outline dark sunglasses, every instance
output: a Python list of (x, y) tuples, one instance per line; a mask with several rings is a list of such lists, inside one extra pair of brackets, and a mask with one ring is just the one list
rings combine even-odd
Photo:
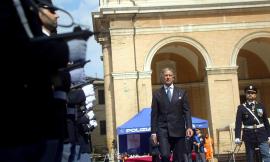
[(247, 94), (256, 94), (256, 92), (247, 92)]
[(47, 6), (43, 6), (41, 7), (50, 11), (50, 12), (55, 14), (56, 8)]

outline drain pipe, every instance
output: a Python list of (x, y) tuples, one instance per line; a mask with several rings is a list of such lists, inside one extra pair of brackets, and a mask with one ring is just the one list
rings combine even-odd
[(136, 49), (136, 29), (135, 25), (137, 13), (136, 13), (132, 16), (133, 32), (133, 46), (134, 62), (135, 66), (136, 78), (136, 89), (137, 105), (137, 112), (141, 111), (140, 110), (139, 93), (139, 88), (138, 83), (139, 85), (139, 74), (137, 66), (137, 62)]

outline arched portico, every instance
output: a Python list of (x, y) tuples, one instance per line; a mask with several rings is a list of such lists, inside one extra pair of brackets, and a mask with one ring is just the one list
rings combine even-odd
[(270, 56), (268, 51), (270, 51), (270, 32), (255, 32), (247, 35), (242, 38), (236, 45), (231, 58), (231, 66), (238, 66), (238, 81), (239, 87), (240, 103), (244, 102), (245, 100), (244, 88), (249, 84), (253, 84), (258, 88), (257, 99), (259, 102), (263, 102), (267, 110), (269, 116), (270, 105), (270, 101), (267, 99), (270, 94), (270, 87), (269, 89), (270, 81)]
[(173, 37), (168, 37), (161, 40), (154, 44), (154, 45), (149, 51), (145, 58), (144, 70), (145, 72), (150, 71), (151, 71), (151, 64), (154, 56), (160, 48), (161, 48), (167, 44), (174, 42), (182, 42), (187, 43), (195, 47), (202, 55), (206, 63), (206, 67), (208, 68), (212, 67), (212, 61), (205, 48), (198, 42), (191, 38), (187, 37), (181, 37), (171, 36)]
[(237, 65), (237, 57), (241, 48), (248, 42), (251, 40), (258, 38), (266, 37), (270, 38), (270, 32), (254, 32), (256, 33), (252, 33), (245, 36), (236, 44), (234, 49), (232, 53), (232, 56), (230, 60), (230, 66), (232, 67), (236, 67)]

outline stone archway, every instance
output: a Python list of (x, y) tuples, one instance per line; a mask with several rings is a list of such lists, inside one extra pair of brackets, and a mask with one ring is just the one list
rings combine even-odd
[(205, 48), (198, 42), (191, 38), (187, 37), (169, 37), (161, 40), (156, 43), (150, 50), (145, 60), (144, 69), (146, 71), (152, 71), (152, 91), (160, 87), (159, 77), (159, 73), (160, 69), (164, 66), (172, 66), (176, 71), (176, 83), (177, 85), (186, 89), (188, 93), (190, 105), (191, 107), (192, 115), (206, 119), (210, 119), (208, 115), (210, 110), (208, 103), (209, 103), (208, 91), (207, 87), (206, 78), (206, 68), (212, 67), (212, 61)]
[(270, 116), (269, 109), (270, 111), (270, 101), (267, 99), (270, 94), (270, 61), (269, 63), (270, 57), (268, 51), (270, 51), (270, 32), (258, 32), (256, 33), (252, 33), (244, 37), (239, 41), (234, 50), (231, 61), (231, 66), (238, 66), (238, 79), (240, 98), (240, 102), (245, 102), (244, 88), (249, 84), (254, 84), (258, 88), (258, 92), (257, 97), (258, 101), (263, 102), (266, 108), (268, 108), (268, 116)]
[(151, 66), (152, 60), (157, 51), (162, 47), (167, 44), (174, 42), (183, 42), (191, 45), (195, 47), (202, 55), (206, 63), (206, 68), (211, 68), (212, 66), (212, 61), (206, 50), (200, 43), (193, 39), (188, 37), (179, 37), (171, 36), (173, 37), (168, 37), (161, 40), (156, 43), (155, 44), (150, 50), (146, 56), (145, 58), (144, 71), (144, 72), (148, 72), (151, 71)]
[(248, 35), (247, 35), (244, 37), (236, 44), (232, 54), (232, 56), (230, 60), (231, 60), (230, 62), (230, 66), (234, 67), (237, 66), (237, 57), (241, 48), (248, 42), (254, 39), (259, 38), (265, 37), (270, 38), (270, 32), (255, 32), (257, 33), (252, 33)]

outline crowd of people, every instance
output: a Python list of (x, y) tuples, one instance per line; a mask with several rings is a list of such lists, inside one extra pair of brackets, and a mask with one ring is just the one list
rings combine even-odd
[[(1, 57), (10, 64), (2, 64), (2, 81), (3, 103), (9, 108), (3, 108), (0, 119), (1, 131), (0, 162), (46, 162), (74, 161), (84, 157), (89, 160), (89, 133), (97, 124), (92, 109), (91, 101), (95, 100), (83, 76), (83, 69), (69, 69), (75, 65), (83, 65), (86, 60), (86, 40), (75, 38), (66, 39), (59, 37), (51, 39), (53, 35), (57, 35), (56, 30), (58, 16), (55, 11), (57, 9), (50, 0), (15, 0), (1, 2), (0, 17), (2, 21), (0, 31), (1, 37), (4, 41), (1, 50), (6, 52)], [(212, 147), (213, 142), (209, 136), (201, 133), (200, 129), (192, 130), (191, 115), (187, 92), (183, 89), (174, 85), (175, 71), (170, 68), (165, 68), (161, 71), (160, 78), (163, 84), (153, 95), (151, 107), (151, 138), (154, 150), (160, 152), (156, 155), (160, 156), (162, 162), (169, 162), (173, 153), (173, 160), (178, 162), (192, 160), (190, 149), (196, 152), (196, 161), (205, 161), (213, 158)], [(257, 89), (253, 84), (245, 88), (246, 102), (238, 106), (236, 117), (235, 143), (240, 144), (244, 141), (246, 150), (247, 162), (253, 162), (255, 149), (259, 147), (261, 158), (264, 162), (270, 162), (269, 144), (270, 140), (270, 128), (265, 107), (256, 100)], [(193, 146), (185, 147), (189, 141)], [(80, 84), (72, 89), (72, 85)], [(244, 129), (241, 137), (242, 124)], [(80, 136), (81, 138), (74, 138)]]
[[(161, 70), (160, 78), (163, 84), (160, 89), (156, 90), (153, 95), (152, 101), (151, 122), (150, 153), (153, 162), (167, 162), (171, 161), (178, 162), (204, 162), (213, 160), (213, 141), (209, 134), (199, 128), (192, 129), (191, 122), (191, 114), (186, 91), (184, 89), (177, 87), (173, 84), (174, 78), (174, 70), (170, 68), (165, 68)], [(248, 85), (244, 90), (246, 98), (245, 102), (238, 106), (235, 123), (235, 145), (241, 147), (242, 141), (245, 143), (246, 155), (246, 162), (252, 162), (259, 161), (270, 162), (270, 154), (269, 150), (270, 138), (270, 127), (265, 107), (256, 100), (257, 88), (253, 85)], [(129, 156), (123, 156), (126, 158)], [(234, 154), (238, 152), (233, 152)]]
[[(197, 128), (192, 130), (195, 132), (193, 136), (189, 138), (185, 138), (185, 148), (184, 152), (182, 152), (183, 156), (181, 157), (183, 158), (182, 161), (187, 162), (204, 162), (213, 160), (213, 141), (211, 137), (206, 133), (205, 136), (201, 131), (201, 129)], [(152, 157), (152, 161), (155, 162), (159, 162), (161, 161), (160, 154), (158, 146), (151, 144), (150, 154)], [(173, 151), (171, 150), (172, 151), (170, 157), (171, 161), (173, 158), (175, 162), (176, 160), (174, 154), (173, 156)]]
[[(184, 89), (177, 87), (173, 84), (175, 75), (174, 69), (169, 68), (165, 68), (161, 71), (160, 78), (163, 84), (160, 89), (156, 90), (153, 95), (151, 109), (152, 107), (151, 118), (151, 137), (153, 149), (154, 150), (158, 149), (159, 153), (157, 154), (156, 152), (152, 154), (153, 161), (169, 162), (172, 154), (173, 156), (173, 161), (182, 162), (188, 162), (193, 161), (200, 162), (204, 162), (213, 158), (213, 150), (212, 148), (213, 142), (209, 135), (203, 135), (200, 129), (196, 129), (193, 132), (191, 125), (191, 116), (187, 93)], [(259, 157), (265, 162), (270, 162), (270, 154), (269, 150), (270, 136), (270, 128), (266, 110), (263, 105), (256, 100), (257, 89), (254, 85), (250, 85), (245, 88), (246, 101), (242, 104), (238, 106), (235, 125), (235, 144), (240, 145), (244, 140), (246, 151), (246, 157), (248, 162), (254, 162), (256, 149), (259, 149)], [(242, 124), (243, 126), (242, 141), (241, 138)], [(195, 157), (191, 156), (194, 149)]]

